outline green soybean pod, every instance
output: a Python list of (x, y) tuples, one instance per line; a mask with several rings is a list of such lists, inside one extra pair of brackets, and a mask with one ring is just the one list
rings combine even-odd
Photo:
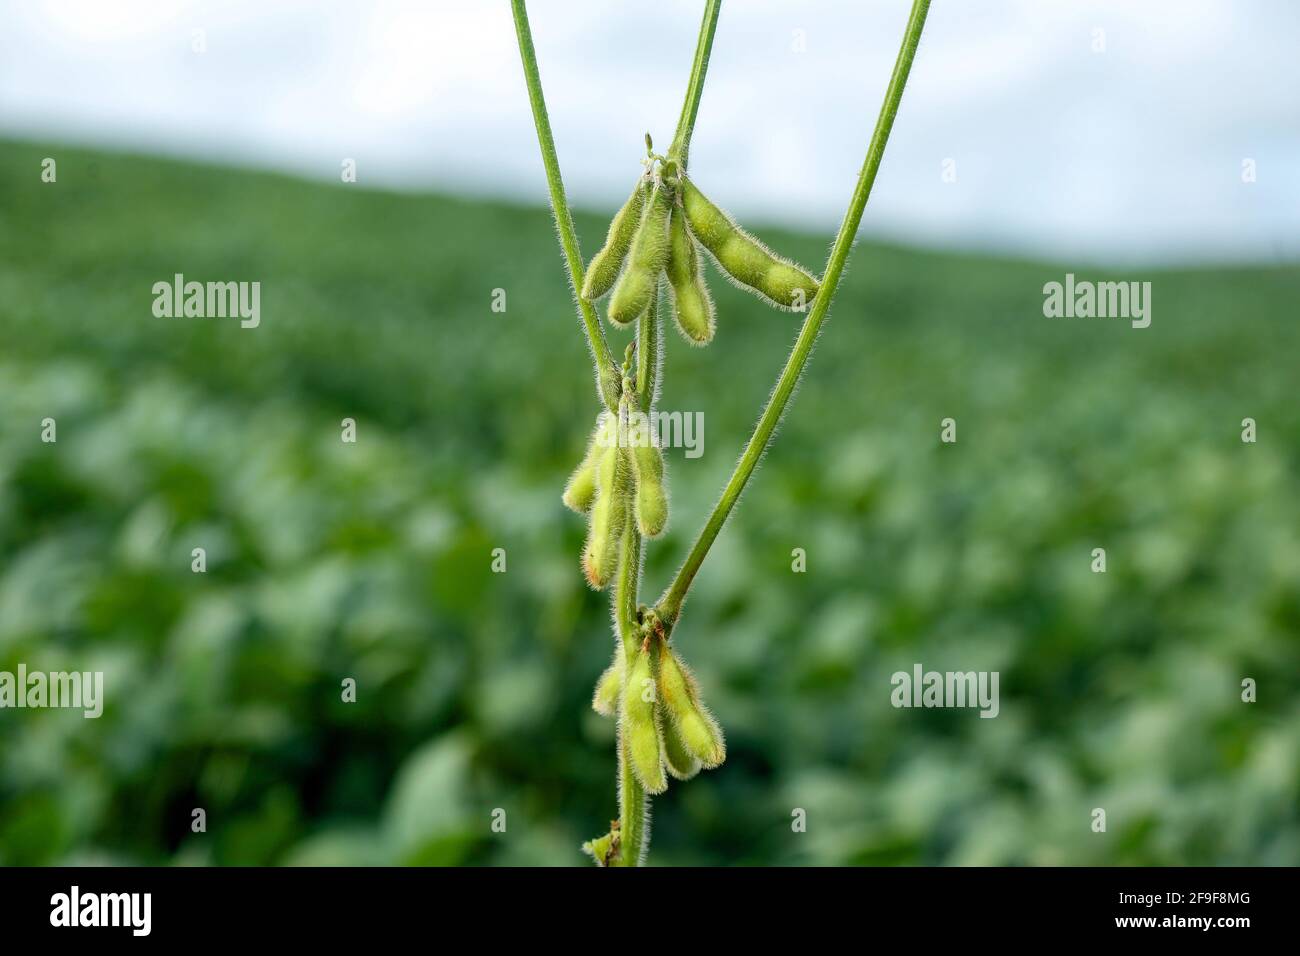
[(663, 793), (667, 786), (656, 703), (656, 686), (653, 679), (652, 650), (644, 649), (638, 651), (629, 669), (622, 693), (620, 712), (620, 729), (626, 740), (634, 773), (644, 789), (651, 794)]
[(587, 541), (583, 557), (583, 569), (589, 583), (595, 590), (602, 590), (612, 578), (617, 568), (618, 548), (628, 519), (630, 468), (625, 450), (614, 444), (602, 449), (602, 456), (597, 469), (596, 494), (590, 516)]
[(614, 660), (598, 679), (593, 696), (592, 706), (595, 711), (603, 716), (611, 716), (615, 713), (623, 681), (623, 665), (624, 651), (619, 647), (615, 652)]
[(579, 513), (585, 513), (589, 511), (595, 496), (597, 466), (603, 450), (600, 444), (602, 433), (606, 430), (609, 417), (608, 412), (602, 411), (598, 417), (596, 425), (591, 436), (583, 459), (568, 480), (562, 498), (563, 503), (572, 510)]
[(692, 345), (706, 345), (713, 339), (715, 328), (715, 309), (699, 266), (696, 242), (688, 230), (683, 209), (675, 204), (670, 218), (669, 241), (669, 257), (666, 266), (666, 273), (672, 293), (674, 314), (678, 328)]
[(731, 217), (714, 204), (688, 179), (683, 178), (681, 192), (686, 220), (695, 236), (710, 253), (722, 270), (743, 286), (753, 290), (780, 308), (788, 310), (804, 310), (817, 291), (820, 283), (799, 266), (777, 255), (734, 222)]
[(635, 514), (639, 531), (646, 538), (656, 538), (664, 531), (668, 516), (668, 502), (663, 480), (664, 470), (662, 452), (653, 442), (653, 436), (648, 425), (631, 448), (631, 457), (635, 478)]
[(595, 301), (604, 296), (614, 284), (622, 267), (630, 245), (641, 221), (643, 208), (649, 189), (648, 181), (642, 177), (625, 203), (615, 215), (610, 225), (604, 245), (592, 259), (587, 269), (580, 295), (584, 300)]
[(642, 214), (641, 220), (627, 257), (627, 265), (614, 288), (608, 310), (609, 320), (619, 326), (627, 325), (644, 313), (649, 305), (668, 257), (668, 230), (672, 204), (671, 192), (665, 184), (660, 183), (655, 186)]
[(725, 760), (725, 741), (718, 725), (699, 698), (698, 691), (694, 677), (670, 648), (659, 657), (658, 684), (659, 698), (687, 750), (702, 762), (705, 768), (715, 768)]
[(668, 771), (675, 779), (688, 780), (697, 775), (702, 765), (701, 761), (688, 750), (671, 718), (661, 714), (660, 718), (664, 747), (665, 764)]

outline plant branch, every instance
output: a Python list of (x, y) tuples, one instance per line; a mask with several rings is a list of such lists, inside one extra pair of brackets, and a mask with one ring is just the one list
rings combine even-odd
[[(639, 584), (643, 543), (633, 515), (629, 513), (627, 527), (621, 542), (618, 570), (612, 602), (615, 625), (624, 655), (624, 693), (628, 692), (626, 682), (633, 660), (640, 649), (640, 628), (638, 618)], [(640, 866), (648, 846), (648, 819), (650, 799), (631, 769), (620, 725), (618, 736), (618, 790), (620, 817), (620, 830), (618, 866)], [(638, 321), (637, 407), (648, 416), (654, 399), (658, 369), (658, 292), (656, 288), (646, 313)]]
[(649, 813), (650, 799), (641, 786), (632, 768), (621, 727), (618, 733), (618, 758), (620, 822), (619, 831), (619, 849), (613, 865), (624, 867), (638, 867), (643, 861), (649, 844)]
[[(642, 542), (633, 516), (629, 514), (628, 521), (620, 546), (619, 566), (612, 599), (615, 624), (624, 657), (624, 681), (623, 694), (629, 693), (627, 682), (633, 659), (640, 649), (639, 626), (637, 620), (638, 591)], [(646, 822), (648, 817), (649, 799), (630, 765), (620, 716), (617, 738), (618, 758), (619, 839), (618, 866), (638, 866), (643, 858), (647, 844)]]
[[(627, 527), (620, 548), (619, 568), (612, 600), (615, 624), (625, 657), (625, 682), (633, 659), (640, 649), (640, 630), (637, 616), (639, 601), (639, 583), (643, 543), (633, 517), (629, 514)], [(649, 797), (633, 772), (621, 726), (618, 735), (618, 790), (620, 815), (618, 865), (628, 867), (640, 866), (649, 843)], [(707, 0), (686, 97), (670, 154), (685, 168), (685, 157), (697, 112), (717, 21), (721, 0)], [(647, 312), (638, 322), (637, 406), (648, 415), (655, 398), (659, 368), (659, 339), (658, 292), (656, 288)], [(522, 6), (522, 0), (516, 0), (517, 8)]]
[(722, 0), (706, 0), (706, 4), (687, 90), (674, 139), (668, 154), (684, 170), (687, 164), (687, 156), (701, 97)]
[(636, 381), (637, 403), (641, 411), (649, 415), (656, 397), (657, 384), (656, 379), (660, 365), (660, 354), (661, 341), (658, 309), (660, 288), (656, 285), (647, 312), (638, 320), (636, 356), (637, 361)]
[(791, 353), (740, 460), (688, 556), (655, 608), (659, 616), (669, 628), (675, 623), (686, 595), (701, 565), (769, 444), (808, 359), (839, 282), (879, 168), (924, 26), (930, 0), (914, 0), (904, 37), (870, 144), (849, 206), (832, 248), (820, 286)]
[(620, 378), (598, 317), (593, 306), (579, 295), (584, 276), (584, 267), (558, 164), (557, 155), (541, 85), (539, 71), (524, 0), (511, 0), (520, 52), (541, 153), (546, 172), (552, 208), (561, 244), (566, 258), (569, 276), (580, 317), (584, 325), (595, 368), (598, 395), (611, 412), (617, 412), (620, 383)]
[(635, 524), (635, 518), (629, 513), (628, 525), (620, 545), (619, 564), (612, 597), (615, 628), (625, 650), (629, 662), (639, 648), (639, 624), (637, 620), (638, 594), (642, 540)]

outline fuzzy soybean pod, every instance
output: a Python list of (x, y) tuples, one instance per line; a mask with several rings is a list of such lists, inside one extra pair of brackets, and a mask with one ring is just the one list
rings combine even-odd
[(642, 218), (643, 207), (650, 189), (648, 181), (643, 177), (638, 182), (631, 195), (611, 221), (604, 246), (596, 253), (588, 267), (580, 294), (584, 300), (596, 301), (605, 295), (614, 285)]
[(685, 216), (692, 232), (711, 254), (720, 267), (740, 284), (753, 290), (779, 307), (788, 310), (802, 310), (808, 306), (819, 287), (819, 282), (799, 266), (775, 254), (756, 238), (744, 231), (730, 216), (715, 205), (688, 179), (683, 178), (681, 192)]
[(604, 450), (600, 443), (602, 434), (607, 431), (610, 418), (608, 412), (601, 412), (591, 436), (583, 459), (568, 480), (562, 498), (563, 503), (572, 510), (578, 513), (585, 513), (589, 511), (595, 496), (597, 467)]
[(669, 773), (678, 780), (688, 780), (697, 775), (702, 765), (701, 761), (688, 750), (671, 718), (663, 714), (661, 709), (660, 722), (664, 748), (665, 765)]
[(672, 195), (669, 187), (663, 182), (656, 184), (644, 210), (627, 258), (627, 265), (614, 288), (608, 310), (609, 319), (616, 325), (624, 326), (632, 322), (646, 311), (667, 261), (669, 248), (668, 231), (672, 205)]
[(661, 449), (654, 442), (654, 437), (647, 416), (641, 415), (644, 425), (631, 440), (631, 458), (635, 479), (635, 515), (639, 531), (645, 538), (655, 538), (663, 532), (668, 519), (668, 505), (664, 482), (664, 467)]
[(628, 516), (631, 477), (627, 451), (615, 443), (601, 448), (601, 459), (597, 468), (596, 495), (591, 509), (587, 541), (583, 557), (583, 569), (589, 584), (597, 590), (602, 590), (612, 578), (617, 568), (619, 543), (623, 535)]
[(725, 758), (725, 742), (719, 726), (700, 700), (696, 683), (693, 676), (670, 648), (666, 648), (659, 656), (657, 677), (659, 697), (667, 714), (687, 751), (700, 760), (704, 767), (712, 769), (722, 763)]
[(652, 649), (639, 649), (631, 664), (622, 692), (620, 712), (621, 732), (625, 737), (634, 773), (644, 789), (651, 794), (662, 793), (667, 787), (658, 710), (656, 706), (656, 685), (653, 679)]
[(706, 345), (713, 339), (715, 328), (715, 308), (699, 266), (696, 242), (688, 230), (683, 209), (678, 205), (674, 205), (671, 216), (669, 234), (669, 255), (666, 272), (673, 298), (673, 311), (678, 328), (691, 344)]
[(614, 660), (598, 679), (593, 696), (592, 706), (595, 711), (603, 716), (612, 716), (616, 710), (623, 681), (623, 663), (624, 653), (621, 647), (615, 650)]

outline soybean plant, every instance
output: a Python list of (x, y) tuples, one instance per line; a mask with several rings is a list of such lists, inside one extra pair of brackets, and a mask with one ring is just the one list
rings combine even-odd
[[(634, 866), (643, 863), (649, 843), (649, 797), (666, 791), (669, 777), (686, 780), (725, 761), (726, 745), (722, 730), (703, 700), (699, 683), (682, 659), (674, 635), (690, 585), (767, 448), (805, 366), (840, 279), (880, 165), (928, 13), (929, 0), (914, 0), (905, 33), (852, 197), (820, 280), (801, 266), (771, 251), (706, 196), (688, 170), (689, 151), (722, 0), (707, 0), (687, 91), (674, 138), (665, 154), (656, 154), (648, 133), (642, 167), (627, 201), (612, 220), (604, 245), (585, 270), (559, 170), (524, 0), (512, 0), (517, 36), (559, 237), (593, 360), (599, 409), (586, 452), (564, 489), (563, 504), (588, 517), (588, 531), (581, 562), (588, 583), (598, 591), (610, 587), (615, 644), (612, 662), (596, 682), (591, 705), (599, 714), (616, 718), (619, 816), (605, 834), (582, 845), (599, 866)], [(705, 346), (715, 337), (715, 308), (704, 278), (701, 248), (727, 278), (777, 308), (806, 314), (798, 337), (736, 468), (673, 580), (653, 606), (639, 602), (643, 540), (661, 535), (669, 518), (663, 457), (648, 423), (657, 398), (662, 355), (659, 301), (665, 289), (677, 328), (691, 345)], [(599, 319), (597, 304), (608, 294), (606, 317), (616, 330), (635, 326), (635, 334), (617, 363)]]

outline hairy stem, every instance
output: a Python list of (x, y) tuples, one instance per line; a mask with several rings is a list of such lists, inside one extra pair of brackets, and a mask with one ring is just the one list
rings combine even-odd
[[(620, 866), (640, 866), (648, 849), (650, 798), (633, 773), (621, 730), (618, 739), (618, 787), (620, 810), (620, 836), (618, 862)], [(615, 620), (625, 655), (624, 675), (630, 673), (632, 659), (639, 650), (640, 637), (637, 616), (642, 539), (630, 515), (629, 525), (622, 541), (617, 582), (613, 598)], [(722, 0), (707, 0), (691, 74), (681, 115), (670, 154), (684, 169), (687, 150), (697, 113), (720, 7)], [(658, 293), (656, 289), (647, 313), (638, 324), (637, 400), (642, 411), (650, 413), (657, 387), (659, 334)]]
[(639, 646), (639, 624), (637, 620), (638, 594), (642, 541), (633, 516), (629, 514), (628, 525), (620, 545), (619, 563), (612, 598), (615, 627), (629, 662)]
[(649, 825), (649, 796), (640, 785), (632, 769), (630, 759), (620, 730), (618, 737), (618, 763), (620, 814), (619, 847), (615, 865), (625, 867), (635, 867), (641, 865), (648, 849)]
[(566, 197), (542, 89), (535, 51), (524, 0), (511, 0), (519, 47), (540, 148), (546, 173), (554, 217), (567, 264), (569, 276), (580, 317), (584, 325), (595, 368), (598, 396), (611, 411), (616, 411), (618, 406), (620, 379), (610, 350), (594, 307), (578, 295), (584, 280), (584, 265)]
[[(625, 659), (624, 676), (624, 693), (628, 692), (626, 684), (633, 657), (639, 650), (640, 638), (637, 620), (638, 590), (642, 542), (633, 517), (629, 515), (628, 524), (621, 543), (619, 565), (613, 597), (615, 623)], [(638, 866), (644, 857), (648, 843), (647, 825), (650, 799), (633, 773), (626, 749), (620, 717), (620, 725), (617, 737), (618, 757), (619, 841), (618, 866)]]
[(647, 313), (639, 319), (637, 333), (637, 361), (636, 384), (638, 407), (647, 415), (651, 413), (656, 391), (656, 378), (659, 368), (659, 353), (661, 341), (659, 325), (658, 306), (660, 295), (660, 288), (656, 284)]
[[(633, 516), (629, 515), (627, 528), (621, 543), (618, 574), (613, 599), (615, 625), (622, 643), (625, 682), (633, 659), (640, 649), (640, 631), (637, 617), (639, 598), (639, 582), (643, 544)], [(618, 786), (620, 814), (619, 866), (639, 866), (648, 847), (648, 820), (650, 800), (631, 769), (620, 730), (618, 740)], [(637, 389), (640, 410), (649, 415), (656, 390), (658, 368), (657, 345), (659, 333), (658, 322), (658, 294), (656, 290), (647, 311), (638, 322), (638, 356)]]
[(706, 4), (687, 90), (674, 139), (668, 154), (669, 158), (675, 160), (682, 169), (686, 168), (690, 142), (698, 110), (721, 5), (721, 0), (706, 0)]
[(739, 462), (686, 559), (655, 608), (659, 616), (670, 628), (675, 623), (686, 595), (701, 565), (769, 444), (803, 370), (826, 315), (853, 244), (863, 211), (870, 195), (899, 106), (928, 12), (929, 0), (914, 0), (906, 30), (871, 141), (847, 212), (834, 242), (820, 286), (791, 353)]

